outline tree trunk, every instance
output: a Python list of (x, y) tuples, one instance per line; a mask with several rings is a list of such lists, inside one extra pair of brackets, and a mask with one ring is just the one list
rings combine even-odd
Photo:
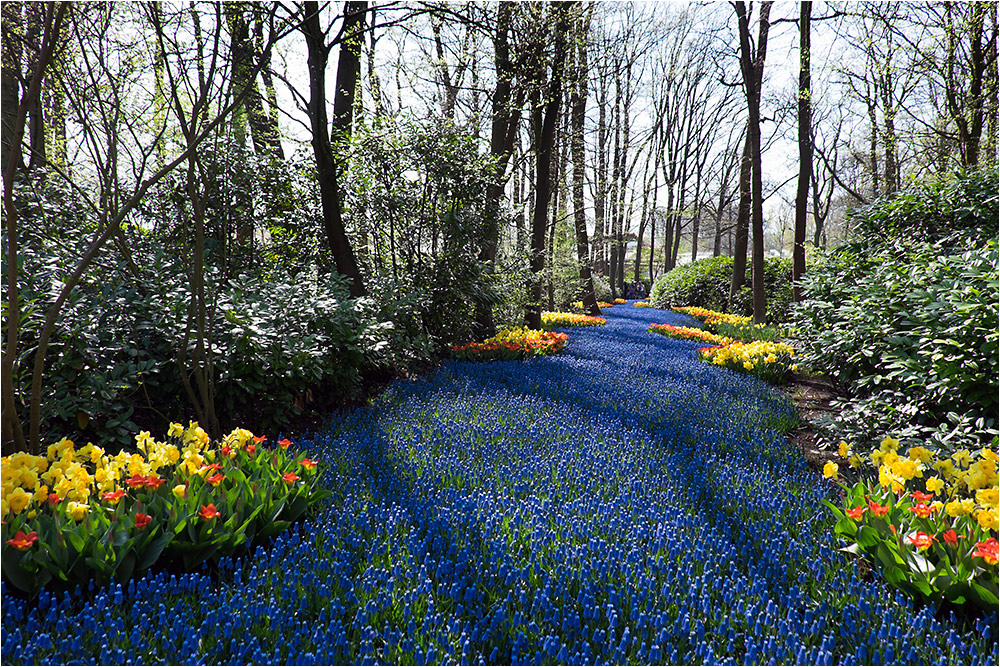
[(745, 282), (748, 251), (748, 241), (750, 222), (751, 198), (751, 182), (752, 162), (750, 156), (751, 141), (748, 127), (748, 131), (745, 139), (740, 164), (739, 195), (733, 254), (733, 270), (730, 291), (730, 302), (732, 303), (738, 291)]
[[(46, 82), (42, 79), (39, 93), (31, 102), (28, 118), (29, 138), (29, 169), (44, 168), (47, 163), (45, 133), (45, 122), (43, 101), (46, 94)], [(40, 2), (26, 3), (27, 11), (27, 24), (26, 43), (29, 49), (28, 54), (29, 71), (36, 70), (44, 36), (46, 16), (45, 4)]]
[[(339, 183), (344, 166), (341, 159), (335, 155), (331, 141), (331, 134), (342, 137), (345, 129), (350, 127), (353, 96), (356, 80), (357, 68), (351, 64), (350, 55), (338, 65), (337, 88), (335, 95), (333, 133), (327, 120), (325, 78), (329, 52), (320, 23), (318, 1), (310, 0), (303, 4), (304, 18), (301, 28), (307, 43), (310, 87), (310, 98), (307, 109), (311, 126), (313, 151), (315, 158), (327, 239), (338, 271), (351, 281), (350, 294), (354, 297), (364, 296), (367, 292), (349, 239), (343, 222), (341, 196)], [(352, 2), (347, 1), (345, 20), (357, 25), (364, 15), (352, 14)], [(346, 41), (341, 46), (341, 58), (351, 50)]]
[(601, 275), (607, 275), (605, 239), (605, 227), (607, 196), (607, 115), (606, 111), (607, 93), (607, 86), (606, 79), (602, 77), (597, 99), (598, 109), (597, 148), (596, 164), (594, 171), (594, 201), (595, 229), (593, 241), (595, 259), (594, 264), (594, 271)]
[(343, 141), (350, 135), (353, 121), (357, 84), (360, 77), (360, 54), (362, 49), (368, 4), (367, 0), (346, 0), (344, 14), (343, 38), (340, 48), (334, 98), (331, 140), (336, 143)]
[[(488, 265), (488, 271), (493, 272), (498, 250), (500, 229), (501, 200), (509, 176), (508, 165), (514, 149), (524, 96), (524, 86), (518, 86), (516, 96), (513, 92), (514, 71), (510, 56), (510, 36), (516, 4), (503, 2), (497, 4), (497, 31), (494, 41), (494, 54), (497, 76), (497, 82), (492, 101), (492, 119), (490, 151), (497, 167), (487, 190), (483, 241), (480, 251), (480, 260)], [(491, 304), (482, 303), (477, 305), (476, 315), (478, 335), (485, 339), (493, 335), (496, 329)]]
[[(6, 170), (12, 151), (12, 138), (15, 133), (15, 126), (17, 119), (20, 86), (18, 80), (21, 74), (22, 39), (24, 3), (11, 1), (1, 4), (2, 20), (0, 27), (2, 31), (2, 48), (0, 78), (0, 135), (0, 169)], [(24, 166), (19, 164), (15, 169), (22, 170)]]
[(795, 211), (795, 225), (793, 255), (793, 300), (797, 302), (803, 299), (799, 283), (805, 272), (805, 246), (810, 178), (812, 174), (811, 111), (810, 56), (810, 26), (812, 2), (807, 0), (800, 4), (800, 63), (798, 101), (798, 133), (799, 165)]
[(766, 319), (766, 296), (764, 288), (763, 195), (761, 165), (760, 101), (760, 84), (762, 80), (769, 26), (769, 13), (772, 3), (764, 2), (760, 8), (759, 29), (756, 54), (751, 51), (749, 26), (745, 2), (736, 2), (735, 7), (739, 22), (741, 63), (748, 104), (750, 151), (752, 166), (752, 225), (753, 267), (752, 276), (753, 298), (753, 318), (755, 323), (764, 323)]
[(884, 128), (883, 132), (884, 154), (884, 181), (886, 192), (891, 194), (899, 190), (899, 173), (897, 149), (897, 139), (894, 120), (895, 115), (894, 102), (892, 95), (892, 79), (891, 66), (887, 64), (885, 76), (881, 87), (883, 99), (883, 118)]
[(263, 48), (265, 42), (264, 35), (263, 8), (257, 4), (253, 4), (254, 22), (254, 42), (255, 56), (260, 67), (261, 76), (267, 98), (268, 106), (262, 122), (265, 126), (264, 137), (274, 157), (280, 160), (285, 160), (281, 137), (278, 114), (278, 106), (275, 87), (271, 70), (271, 51)]
[(670, 262), (673, 243), (674, 231), (674, 215), (673, 211), (674, 199), (674, 189), (673, 184), (668, 184), (667, 206), (664, 218), (665, 227), (663, 251), (664, 255), (664, 273), (669, 272), (672, 267)]
[(695, 208), (692, 223), (692, 245), (691, 262), (697, 261), (699, 236), (701, 195), (702, 179), (702, 175), (704, 164), (703, 162), (699, 162), (696, 156), (697, 169), (696, 174), (696, 183), (694, 203)]
[(530, 259), (531, 291), (526, 314), (526, 324), (533, 329), (541, 329), (541, 303), (542, 277), (545, 261), (545, 236), (551, 190), (551, 165), (555, 139), (556, 128), (562, 96), (563, 65), (566, 57), (567, 43), (566, 37), (568, 8), (564, 5), (555, 5), (551, 11), (556, 14), (555, 40), (551, 74), (544, 111), (544, 119), (536, 147), (535, 183), (531, 237), (531, 255)]

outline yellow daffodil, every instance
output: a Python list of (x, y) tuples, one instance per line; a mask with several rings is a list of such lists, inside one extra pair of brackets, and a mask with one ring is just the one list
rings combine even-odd
[(4, 498), (6, 502), (10, 512), (16, 515), (21, 513), (31, 502), (32, 496), (23, 489), (19, 487), (14, 489), (11, 493)]
[(975, 502), (971, 499), (962, 499), (960, 500), (954, 500), (945, 504), (945, 512), (952, 517), (956, 517), (968, 515), (972, 513), (975, 507)]
[(931, 477), (926, 480), (925, 485), (926, 491), (936, 495), (944, 489), (945, 485), (943, 481), (938, 477)]
[(882, 440), (880, 444), (880, 448), (882, 452), (897, 451), (899, 446), (899, 441), (896, 439), (888, 436)]
[(1000, 499), (1000, 494), (997, 487), (976, 491), (976, 499), (977, 503), (985, 508), (996, 508)]
[(89, 510), (89, 505), (82, 503), (72, 501), (68, 503), (66, 510), (67, 514), (77, 521), (82, 521)]
[(933, 460), (934, 456), (932, 452), (926, 448), (921, 446), (914, 446), (909, 449), (908, 456), (911, 459), (919, 461), (922, 463), (927, 464)]
[(900, 484), (899, 480), (888, 465), (883, 465), (879, 467), (879, 483), (882, 488), (897, 488)]
[(992, 510), (984, 509), (976, 512), (975, 517), (979, 525), (983, 528), (997, 533), (998, 527), (998, 513)]
[(951, 479), (955, 474), (955, 467), (950, 459), (944, 459), (935, 463), (933, 467), (937, 470), (947, 479)]
[(972, 462), (971, 454), (966, 448), (953, 453), (951, 457), (957, 465), (963, 468), (966, 468), (970, 466)]
[(45, 485), (39, 485), (35, 490), (33, 495), (33, 499), (39, 504), (43, 503), (47, 500), (49, 492), (49, 487)]
[(39, 481), (37, 473), (31, 469), (25, 468), (20, 471), (19, 480), (19, 485), (27, 489), (33, 489), (38, 485)]
[(896, 475), (904, 480), (910, 480), (916, 477), (922, 477), (922, 472), (918, 463), (908, 458), (898, 460), (898, 461), (892, 465), (892, 470)]
[(833, 478), (837, 477), (839, 471), (839, 467), (835, 462), (829, 461), (824, 465), (823, 472), (823, 476), (827, 478)]

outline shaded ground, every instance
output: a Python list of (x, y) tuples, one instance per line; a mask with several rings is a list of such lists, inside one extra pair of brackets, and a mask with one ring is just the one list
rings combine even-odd
[(831, 405), (834, 398), (842, 398), (842, 394), (838, 388), (830, 379), (823, 376), (806, 376), (794, 374), (782, 390), (791, 400), (798, 410), (801, 420), (800, 426), (787, 436), (790, 445), (802, 453), (808, 464), (816, 470), (821, 470), (826, 462), (838, 458), (836, 444), (824, 432), (832, 421), (836, 414), (836, 409)]

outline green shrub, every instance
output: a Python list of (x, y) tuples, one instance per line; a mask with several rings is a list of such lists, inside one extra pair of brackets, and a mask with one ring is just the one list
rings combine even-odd
[[(792, 290), (792, 260), (788, 258), (766, 258), (764, 268), (764, 285), (767, 302), (767, 309), (766, 320), (771, 323), (783, 323), (789, 321), (791, 316)], [(730, 312), (740, 314), (753, 315), (753, 301), (751, 283), (752, 278), (748, 272), (747, 281), (738, 291), (730, 307)]]
[(668, 308), (672, 306), (696, 306), (719, 311), (728, 311), (728, 297), (732, 273), (733, 260), (727, 255), (699, 260), (691, 263), (678, 266), (656, 280), (650, 292), (649, 301), (655, 308)]
[[(997, 191), (995, 174), (990, 191), (979, 174), (952, 181), (922, 184), (896, 198), (879, 203), (856, 214), (861, 238), (828, 252), (806, 276), (802, 287), (807, 300), (796, 308), (795, 321), (811, 366), (834, 377), (851, 391), (839, 424), (845, 435), (863, 443), (887, 431), (915, 441), (930, 440), (950, 450), (968, 446), (980, 446), (995, 435), (998, 406), (998, 301)], [(908, 235), (907, 224), (916, 231)]]
[[(748, 272), (746, 284), (737, 292), (731, 304), (729, 298), (733, 266), (732, 258), (725, 256), (704, 259), (679, 266), (662, 276), (654, 283), (649, 299), (652, 306), (658, 308), (668, 308), (675, 305), (700, 307), (723, 312), (746, 315), (752, 315), (751, 273)], [(782, 323), (788, 321), (792, 296), (792, 260), (785, 258), (766, 258), (765, 263), (764, 281), (767, 298), (767, 322)]]
[[(386, 291), (381, 299), (351, 299), (343, 279), (336, 274), (321, 281), (275, 273), (268, 277), (248, 273), (225, 282), (214, 268), (206, 271), (206, 289), (214, 303), (205, 316), (206, 339), (211, 341), (211, 381), (222, 428), (229, 429), (240, 423), (265, 433), (282, 429), (303, 410), (305, 392), (322, 388), (331, 398), (356, 398), (364, 374), (373, 369), (406, 368), (429, 358), (433, 350), (420, 324), (424, 305), (409, 295)], [(159, 279), (142, 284), (109, 270), (102, 282), (85, 284), (74, 290), (54, 331), (46, 361), (42, 398), (42, 433), (65, 433), (76, 439), (127, 446), (138, 428), (165, 428), (167, 414), (191, 414), (177, 361), (181, 349), (190, 349), (185, 367), (190, 368), (194, 334), (187, 333), (190, 287), (183, 275), (166, 260), (150, 265), (161, 270)], [(58, 273), (42, 270), (51, 257), (35, 248), (23, 250), (22, 306), (25, 312), (20, 331), (19, 362), (15, 367), (16, 401), (25, 407), (29, 393), (34, 346), (47, 310), (56, 297), (49, 280)]]

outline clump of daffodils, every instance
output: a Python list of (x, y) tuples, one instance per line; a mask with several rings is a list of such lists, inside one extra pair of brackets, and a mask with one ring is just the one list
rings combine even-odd
[(633, 303), (634, 308), (635, 307), (644, 308), (652, 308), (651, 304), (647, 301), (637, 301)]
[[(998, 463), (997, 452), (987, 447), (976, 453), (964, 448), (949, 455), (920, 445), (909, 447), (905, 452), (901, 450), (899, 440), (886, 436), (879, 445), (864, 456), (857, 455), (848, 443), (841, 441), (837, 452), (853, 468), (861, 468), (869, 463), (877, 472), (877, 480), (880, 488), (890, 490), (897, 495), (914, 491), (935, 497), (943, 509), (951, 515), (975, 514), (982, 525), (996, 530), (997, 523)], [(839, 469), (835, 463), (824, 469), (824, 475), (831, 478), (836, 477)]]
[(606, 322), (605, 318), (574, 313), (558, 312), (542, 312), (542, 324), (544, 329), (552, 329), (562, 327), (585, 326), (604, 326)]
[(733, 339), (717, 335), (702, 329), (654, 323), (650, 325), (648, 331), (660, 334), (670, 338), (695, 341), (718, 346), (725, 346), (734, 342)]
[(790, 372), (798, 369), (794, 362), (795, 351), (787, 344), (770, 341), (755, 341), (747, 343), (737, 341), (717, 347), (707, 347), (699, 349), (699, 356), (703, 361), (738, 372), (748, 373), (768, 382), (777, 383), (784, 382)]
[(66, 438), (50, 446), (43, 457), (20, 453), (3, 458), (0, 537), (4, 550), (4, 582), (32, 596), (49, 582), (72, 586), (137, 576), (161, 558), (190, 570), (206, 560), (232, 555), (254, 540), (274, 536), (300, 517), (313, 504), (329, 494), (318, 485), (317, 461), (287, 451), (293, 442), (282, 438), (275, 448), (258, 447), (267, 440), (239, 427), (215, 444), (197, 423), (170, 425), (165, 441), (156, 440), (146, 431), (136, 435), (134, 448), (111, 455), (91, 443), (79, 448)]

